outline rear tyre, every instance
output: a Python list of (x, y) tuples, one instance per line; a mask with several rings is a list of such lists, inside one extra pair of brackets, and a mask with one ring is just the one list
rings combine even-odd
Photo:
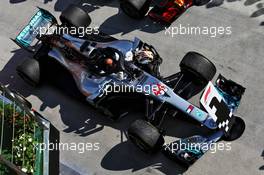
[(205, 84), (209, 82), (207, 81), (211, 81), (216, 73), (216, 68), (214, 64), (212, 62), (202, 55), (198, 53), (194, 52), (188, 52), (183, 58), (180, 64), (181, 70), (184, 72), (190, 73), (196, 76), (200, 82), (205, 83)]
[(158, 130), (158, 129), (148, 122), (143, 120), (136, 120), (135, 122), (131, 124), (130, 128), (128, 130), (128, 137), (132, 143), (133, 143), (139, 148), (143, 151), (147, 153), (154, 153), (160, 151), (164, 143), (164, 139), (163, 137)]
[(151, 2), (151, 0), (121, 0), (120, 5), (120, 7), (125, 14), (132, 18), (136, 19), (140, 19), (144, 18), (144, 17), (147, 13), (149, 9)]
[(70, 27), (82, 27), (86, 28), (89, 27), (90, 23), (91, 23), (91, 19), (88, 13), (81, 8), (75, 5), (71, 5), (61, 12), (60, 19), (63, 25)]
[(35, 59), (26, 59), (22, 64), (18, 66), (16, 70), (17, 70), (18, 75), (26, 82), (32, 86), (36, 86), (39, 85), (40, 81), (40, 66), (39, 62)]
[(245, 123), (243, 119), (239, 117), (235, 116), (234, 115), (235, 119), (235, 122), (232, 127), (230, 131), (228, 136), (225, 135), (221, 138), (225, 141), (233, 141), (241, 137), (245, 130)]

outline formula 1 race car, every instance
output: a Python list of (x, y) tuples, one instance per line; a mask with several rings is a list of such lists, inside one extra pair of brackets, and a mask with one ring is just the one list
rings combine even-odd
[[(142, 19), (148, 12), (148, 16), (155, 21), (167, 24), (170, 24), (189, 8), (194, 5), (199, 6), (207, 4), (210, 0), (152, 0), (121, 0), (120, 4), (120, 8), (124, 11), (123, 12), (132, 18), (137, 19)], [(149, 14), (148, 11), (153, 1), (154, 7), (150, 10)]]
[[(41, 36), (38, 29), (50, 23), (57, 27), (88, 27), (90, 18), (87, 13), (77, 6), (69, 6), (60, 16), (62, 24), (58, 24), (55, 18), (48, 11), (40, 9), (27, 25), (14, 40), (20, 46), (34, 52), (34, 58), (26, 59), (17, 69), (18, 74), (29, 84), (36, 86), (45, 80), (52, 81), (65, 90), (72, 92), (75, 91), (89, 103), (113, 119), (119, 119), (128, 113), (123, 106), (136, 99), (134, 106), (139, 103), (144, 106), (145, 114), (145, 120), (136, 120), (128, 130), (128, 138), (145, 152), (152, 153), (161, 150), (170, 157), (189, 165), (203, 155), (207, 151), (203, 149), (196, 150), (190, 149), (173, 149), (177, 142), (165, 146), (161, 126), (165, 118), (177, 112), (181, 112), (189, 118), (192, 118), (211, 130), (213, 134), (209, 136), (195, 136), (181, 141), (209, 145), (222, 139), (231, 141), (240, 137), (244, 132), (245, 124), (242, 119), (233, 115), (238, 106), (245, 89), (240, 85), (219, 75), (215, 86), (210, 82), (216, 73), (216, 68), (213, 63), (199, 53), (190, 52), (185, 55), (180, 64), (181, 71), (175, 74), (165, 78), (160, 75), (159, 69), (162, 59), (154, 47), (137, 38), (133, 41), (121, 40), (106, 36), (100, 33), (95, 35), (87, 35), (82, 38), (67, 34), (45, 34)], [(201, 99), (204, 109), (199, 108), (186, 100), (193, 96), (191, 85), (197, 85), (202, 89), (206, 88)], [(37, 38), (39, 44), (32, 46), (33, 41)]]

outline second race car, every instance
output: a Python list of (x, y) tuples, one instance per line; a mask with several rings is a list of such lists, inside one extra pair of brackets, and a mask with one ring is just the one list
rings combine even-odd
[[(148, 12), (148, 16), (155, 21), (166, 24), (170, 24), (189, 8), (192, 6), (199, 6), (207, 4), (210, 0), (152, 0), (121, 0), (120, 2), (120, 6), (124, 13), (131, 17), (131, 18), (138, 19), (142, 19)], [(154, 7), (149, 11), (150, 8), (153, 3)]]

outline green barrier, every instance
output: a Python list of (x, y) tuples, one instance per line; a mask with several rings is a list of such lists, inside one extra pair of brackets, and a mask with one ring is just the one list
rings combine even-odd
[[(43, 153), (40, 148), (40, 143), (43, 143), (43, 130), (33, 118), (26, 114), (24, 110), (23, 110), (14, 103), (8, 99), (1, 98), (0, 101), (0, 153), (5, 159), (9, 161), (15, 165), (24, 172), (28, 174), (41, 175), (43, 174)], [(1, 164), (0, 169), (0, 175), (11, 175), (16, 173), (11, 172), (9, 168)], [(35, 145), (39, 145), (36, 149)]]
[[(38, 145), (38, 147), (36, 149), (36, 153), (35, 168), (34, 175), (42, 175), (43, 173), (43, 151), (40, 149), (40, 145)], [(43, 143), (43, 129), (39, 128), (36, 131), (35, 135), (35, 139), (37, 142), (38, 143)]]

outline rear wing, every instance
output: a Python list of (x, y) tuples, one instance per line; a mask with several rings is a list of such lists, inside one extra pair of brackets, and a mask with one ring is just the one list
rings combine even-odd
[[(34, 45), (35, 47), (38, 43), (38, 41), (34, 43), (35, 40), (40, 33), (41, 32), (45, 31), (47, 32), (49, 28), (55, 24), (57, 24), (57, 21), (55, 17), (49, 12), (48, 11), (38, 7), (38, 12), (31, 18), (29, 22), (22, 30), (17, 36), (15, 39), (12, 39), (14, 42), (22, 48), (23, 48), (29, 51), (34, 51)], [(42, 29), (46, 29), (47, 30), (42, 30)]]

